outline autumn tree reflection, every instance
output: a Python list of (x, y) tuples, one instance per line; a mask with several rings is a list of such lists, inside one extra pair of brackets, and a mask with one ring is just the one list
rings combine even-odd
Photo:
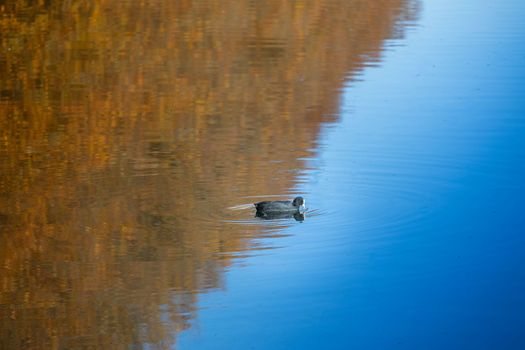
[(250, 239), (260, 234), (260, 227), (240, 227), (219, 220), (225, 209), (247, 195), (287, 192), (296, 181), (296, 172), (315, 147), (321, 124), (334, 121), (337, 111), (338, 91), (348, 79), (368, 62), (379, 57), (384, 40), (399, 33), (400, 18), (414, 15), (414, 3), (400, 0), (306, 1), (222, 1), (212, 2), (184, 1), (6, 1), (0, 3), (0, 320), (0, 348), (49, 349), (113, 349), (150, 346), (169, 348), (178, 332), (188, 327), (196, 314), (195, 305), (199, 292), (221, 287), (223, 273), (236, 256), (254, 248)]

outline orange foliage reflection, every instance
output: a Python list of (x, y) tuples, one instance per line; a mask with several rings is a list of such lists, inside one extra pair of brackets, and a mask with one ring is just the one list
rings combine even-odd
[(183, 1), (5, 1), (0, 4), (0, 323), (0, 348), (117, 349), (149, 344), (168, 349), (177, 333), (190, 325), (199, 291), (221, 288), (223, 272), (238, 255), (256, 248), (250, 239), (260, 234), (261, 228), (223, 223), (226, 208), (248, 195), (288, 193), (296, 181), (296, 170), (304, 167), (302, 158), (311, 156), (321, 124), (335, 120), (338, 92), (346, 80), (366, 63), (379, 58), (383, 41), (399, 33), (400, 16), (413, 16), (413, 4), (402, 0), (304, 1), (223, 1), (211, 2)]

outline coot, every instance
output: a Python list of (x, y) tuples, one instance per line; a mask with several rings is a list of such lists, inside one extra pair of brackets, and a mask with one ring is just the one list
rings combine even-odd
[(272, 213), (272, 214), (276, 213), (299, 212), (303, 212), (306, 210), (305, 205), (305, 200), (301, 197), (297, 197), (292, 201), (265, 201), (254, 203), (256, 209), (258, 214), (265, 213)]

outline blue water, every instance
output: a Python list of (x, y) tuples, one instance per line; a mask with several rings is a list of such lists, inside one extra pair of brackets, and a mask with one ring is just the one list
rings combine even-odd
[(349, 80), (340, 98), (340, 121), (326, 126), (319, 138), (317, 156), (309, 160), (309, 167), (301, 175), (294, 191), (305, 195), (308, 206), (318, 214), (282, 230), (286, 237), (268, 240), (267, 244), (281, 247), (241, 261), (226, 273), (225, 289), (200, 295), (198, 316), (193, 322), (193, 327), (179, 336), (177, 348), (185, 349), (525, 349), (525, 107), (523, 88), (525, 80), (525, 2), (516, 0), (497, 2), (473, 0), (424, 0), (419, 20), (402, 38), (386, 42), (382, 58)]

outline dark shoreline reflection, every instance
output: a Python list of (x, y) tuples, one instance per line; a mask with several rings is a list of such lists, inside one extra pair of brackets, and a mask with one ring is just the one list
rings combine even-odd
[(170, 348), (179, 332), (190, 326), (199, 292), (224, 287), (223, 275), (236, 257), (253, 248), (250, 239), (264, 234), (265, 227), (221, 223), (225, 208), (238, 202), (238, 198), (263, 193), (287, 193), (297, 180), (293, 169), (304, 169), (304, 159), (312, 157), (321, 125), (336, 121), (338, 92), (346, 79), (380, 55), (384, 40), (398, 34), (400, 18), (410, 12), (411, 1), (322, 1), (303, 3), (292, 1), (229, 1), (217, 3), (143, 1), (139, 2), (85, 1), (30, 3), (8, 0), (0, 8), (1, 51), (0, 66), (0, 251), (0, 348), (50, 349), (155, 347)]

